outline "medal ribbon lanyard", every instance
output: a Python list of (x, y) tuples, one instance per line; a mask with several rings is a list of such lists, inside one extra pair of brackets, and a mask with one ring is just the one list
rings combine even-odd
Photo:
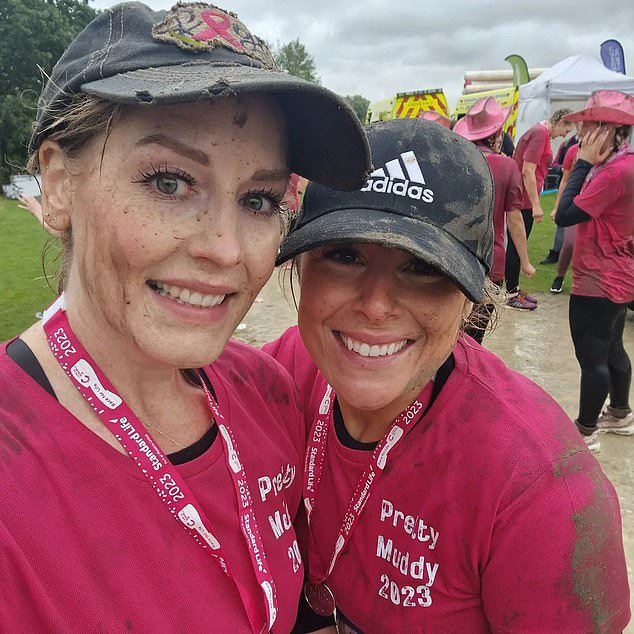
[(252, 497), (234, 435), (199, 372), (208, 405), (214, 417), (222, 439), (226, 463), (235, 489), (241, 528), (265, 602), (266, 623), (261, 626), (258, 604), (247, 587), (232, 575), (222, 546), (210, 529), (211, 524), (187, 484), (156, 443), (143, 424), (117, 392), (73, 332), (65, 311), (63, 294), (45, 311), (42, 323), (51, 351), (62, 368), (100, 419), (113, 434), (145, 476), (162, 502), (174, 517), (192, 537), (220, 566), (237, 587), (254, 633), (270, 631), (277, 616), (277, 595), (273, 578), (268, 566), (253, 506)]
[[(380, 478), (387, 463), (388, 456), (404, 439), (422, 416), (429, 401), (434, 384), (430, 380), (420, 396), (394, 420), (387, 432), (372, 452), (367, 464), (356, 485), (343, 519), (326, 573), (316, 574), (314, 566), (310, 566), (309, 577), (313, 592), (320, 594), (316, 589), (323, 584), (332, 572), (340, 554), (349, 541), (358, 523), (365, 506)], [(319, 486), (322, 476), (329, 431), (332, 424), (335, 394), (331, 386), (327, 385), (308, 439), (304, 473), (304, 499), (309, 527)], [(311, 557), (309, 561), (317, 561), (318, 557)], [(307, 598), (312, 607), (308, 591)]]

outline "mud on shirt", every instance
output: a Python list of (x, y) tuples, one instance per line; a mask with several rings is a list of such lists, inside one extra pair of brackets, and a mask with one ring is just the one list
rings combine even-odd
[[(453, 352), (455, 367), (428, 412), (390, 456), (384, 473), (372, 493), (351, 540), (341, 554), (328, 583), (335, 594), (343, 632), (387, 633), (420, 632), (431, 633), (540, 632), (620, 632), (629, 620), (629, 590), (622, 542), (620, 512), (616, 493), (568, 417), (540, 387), (506, 367), (501, 360), (469, 338), (461, 336)], [(334, 430), (330, 430), (324, 470), (312, 517), (311, 532), (325, 571), (352, 491), (369, 457), (368, 451), (343, 446)], [(301, 342), (296, 327), (265, 348), (294, 375), (309, 422), (318, 408), (326, 384)]]
[[(167, 633), (252, 632), (236, 585), (173, 518), (129, 456), (119, 453), (76, 419), (7, 355), (3, 345), (0, 355), (0, 480), (3, 489), (0, 510), (0, 632), (109, 632)], [(231, 424), (245, 468), (268, 561), (279, 594), (275, 633), (289, 632), (295, 622), (303, 577), (303, 566), (292, 523), (301, 500), (301, 475), (305, 438), (304, 423), (297, 406), (296, 391), (288, 374), (266, 354), (232, 341), (213, 365), (205, 368), (223, 414)], [(227, 470), (222, 443), (219, 438), (200, 456), (176, 467), (201, 505), (224, 549), (231, 570), (261, 606), (262, 624), (265, 619), (263, 599), (240, 528), (234, 485)]]

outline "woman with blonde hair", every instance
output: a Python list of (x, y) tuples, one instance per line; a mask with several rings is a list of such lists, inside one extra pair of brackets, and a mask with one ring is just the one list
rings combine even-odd
[(1, 348), (0, 364), (0, 479), (3, 483), (0, 531), (4, 583), (0, 604), (1, 630), (46, 632), (289, 632), (294, 626), (303, 578), (303, 563), (293, 524), (301, 498), (301, 468), (306, 438), (291, 379), (269, 356), (229, 339), (271, 273), (286, 223), (283, 201), (291, 172), (334, 187), (359, 187), (369, 166), (367, 143), (353, 112), (332, 92), (278, 71), (267, 47), (234, 15), (207, 3), (178, 4), (170, 11), (155, 11), (135, 1), (106, 9), (76, 37), (55, 67), (41, 96), (32, 144), (34, 165), (41, 173), (44, 222), (63, 235), (62, 293), (40, 321)]

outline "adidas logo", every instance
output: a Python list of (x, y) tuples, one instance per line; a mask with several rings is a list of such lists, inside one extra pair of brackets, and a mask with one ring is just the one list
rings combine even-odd
[(371, 173), (368, 181), (361, 191), (372, 191), (380, 193), (396, 194), (429, 203), (434, 201), (434, 192), (427, 187), (422, 171), (413, 151), (409, 151), (401, 154), (399, 158), (387, 162), (384, 168), (380, 168)]

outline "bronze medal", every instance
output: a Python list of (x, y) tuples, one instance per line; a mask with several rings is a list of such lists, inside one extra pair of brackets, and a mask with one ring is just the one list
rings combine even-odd
[(315, 613), (321, 616), (329, 616), (334, 613), (336, 606), (334, 597), (332, 592), (328, 585), (324, 582), (318, 583), (314, 583), (307, 581), (304, 586), (304, 594), (308, 604)]

